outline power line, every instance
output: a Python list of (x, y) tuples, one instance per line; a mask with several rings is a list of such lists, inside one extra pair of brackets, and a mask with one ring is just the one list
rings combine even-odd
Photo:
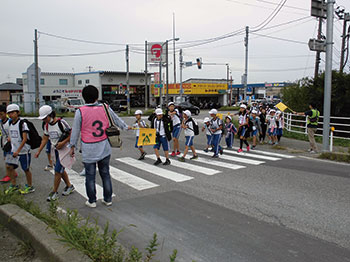
[[(116, 53), (125, 51), (125, 49), (120, 49), (122, 50), (115, 50), (100, 52), (84, 53), (66, 54), (51, 54), (37, 55), (40, 57), (46, 57), (50, 58), (57, 57), (72, 57), (85, 56), (100, 55)], [(0, 50), (0, 56), (4, 56), (21, 57), (29, 57), (33, 56), (33, 54), (25, 53), (19, 53), (5, 52), (1, 52)]]
[[(294, 6), (286, 5), (285, 5), (286, 8), (297, 9), (295, 10), (310, 11), (307, 9)], [(277, 4), (276, 3), (264, 0), (256, 0), (259, 2), (267, 3), (273, 5), (279, 5)]]
[(265, 35), (254, 33), (251, 34), (257, 35), (261, 37), (269, 38), (277, 40), (289, 42), (293, 43), (302, 44), (304, 45), (308, 43), (304, 42), (303, 42), (295, 40), (287, 39), (278, 37), (268, 36), (270, 35)]

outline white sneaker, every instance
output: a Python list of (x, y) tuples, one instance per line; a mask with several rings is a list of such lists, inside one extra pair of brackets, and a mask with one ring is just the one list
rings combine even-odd
[(47, 165), (44, 169), (46, 171), (50, 171), (54, 168), (50, 165)]
[(86, 175), (85, 170), (85, 168), (80, 172), (80, 176), (85, 176)]
[(102, 199), (102, 203), (106, 205), (107, 206), (111, 206), (112, 205), (112, 201), (108, 202), (107, 202), (103, 200)]
[(58, 198), (58, 193), (56, 192), (51, 192), (47, 198), (48, 203), (49, 202), (52, 201), (56, 201)]
[(91, 208), (96, 208), (96, 202), (91, 203), (87, 200), (85, 203), (85, 205)]
[(67, 196), (75, 191), (75, 187), (72, 185), (69, 187), (65, 186), (67, 187), (65, 187), (63, 192), (62, 193), (63, 196)]

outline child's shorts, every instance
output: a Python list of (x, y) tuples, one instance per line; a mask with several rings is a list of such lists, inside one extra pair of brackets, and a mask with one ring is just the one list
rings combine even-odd
[(276, 136), (277, 130), (277, 128), (269, 128), (268, 131), (269, 136)]
[(6, 157), (5, 161), (7, 165), (11, 166), (15, 169), (17, 169), (20, 164), (22, 169), (24, 171), (28, 171), (30, 167), (31, 161), (31, 155), (30, 153), (24, 154), (22, 154), (17, 157), (13, 157), (12, 152), (11, 154), (7, 154)]
[(158, 138), (156, 143), (153, 148), (159, 150), (160, 148), (160, 146), (162, 146), (164, 151), (169, 151), (169, 143), (166, 137), (167, 136), (159, 136), (159, 138)]
[(51, 142), (49, 139), (46, 145), (46, 152), (47, 154), (51, 153)]
[(211, 145), (212, 143), (212, 135), (206, 135), (207, 137), (207, 145)]
[(256, 130), (252, 131), (251, 135), (252, 137), (257, 136), (258, 132), (257, 128)]
[(276, 135), (279, 136), (283, 136), (283, 128), (278, 128), (277, 131)]
[(186, 146), (190, 146), (188, 147), (193, 146), (193, 144), (194, 136), (186, 136)]
[(178, 125), (174, 126), (173, 129), (172, 133), (172, 137), (178, 139), (180, 135), (181, 131), (181, 127), (179, 123)]
[(59, 155), (58, 151), (56, 150), (54, 150), (55, 154), (55, 167), (54, 169), (56, 173), (60, 173), (61, 174), (63, 173), (65, 169), (60, 162)]
[(138, 136), (136, 137), (135, 148), (142, 148), (142, 146), (138, 146), (138, 142), (139, 138)]

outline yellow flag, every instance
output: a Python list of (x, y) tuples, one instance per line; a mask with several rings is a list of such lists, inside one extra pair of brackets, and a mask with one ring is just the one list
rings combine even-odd
[(281, 102), (276, 105), (276, 106), (279, 110), (283, 111), (287, 109), (289, 107), (287, 106)]
[(137, 146), (141, 146), (154, 145), (156, 144), (156, 129), (146, 128), (140, 128), (139, 131), (140, 129), (139, 137), (138, 141)]
[(219, 113), (217, 113), (216, 116), (222, 120), (223, 120), (223, 114)]

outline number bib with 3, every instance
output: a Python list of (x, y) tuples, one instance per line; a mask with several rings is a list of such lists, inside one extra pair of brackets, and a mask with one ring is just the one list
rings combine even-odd
[(108, 138), (105, 131), (109, 126), (109, 122), (103, 107), (101, 106), (84, 106), (79, 109), (81, 113), (82, 120), (81, 129), (81, 138), (84, 143), (95, 143), (100, 142)]

